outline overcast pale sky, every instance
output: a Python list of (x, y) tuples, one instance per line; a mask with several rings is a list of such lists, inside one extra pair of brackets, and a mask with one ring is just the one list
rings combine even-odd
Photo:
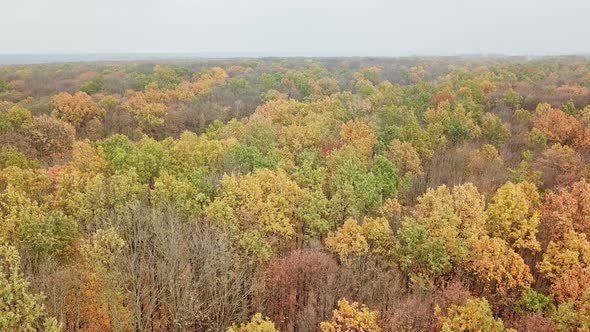
[(383, 56), (477, 54), (495, 53), (512, 54), (569, 54), (590, 53), (590, 0), (385, 0), (233, 0), (0, 0), (0, 53), (122, 53), (153, 52), (294, 54), (305, 55), (378, 55)]

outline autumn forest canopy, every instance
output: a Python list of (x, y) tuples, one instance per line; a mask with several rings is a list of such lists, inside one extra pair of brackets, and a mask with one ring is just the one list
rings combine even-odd
[(590, 58), (573, 56), (548, 58), (265, 58), (90, 62), (0, 66), (0, 331), (219, 331), (240, 332), (521, 331), (590, 331)]

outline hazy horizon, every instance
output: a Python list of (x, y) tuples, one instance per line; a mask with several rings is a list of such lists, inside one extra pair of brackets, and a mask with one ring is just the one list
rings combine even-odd
[(48, 54), (37, 53), (23, 54), (0, 54), (0, 66), (47, 64), (74, 63), (81, 62), (165, 62), (210, 61), (225, 59), (266, 59), (270, 58), (293, 59), (297, 58), (314, 59), (345, 59), (349, 58), (394, 59), (411, 59), (415, 58), (426, 59), (442, 58), (467, 60), (472, 59), (504, 59), (520, 61), (536, 60), (546, 58), (589, 58), (590, 54), (536, 55), (482, 54), (431, 55), (381, 56), (361, 55), (357, 56), (337, 55), (326, 55), (284, 54), (257, 54), (234, 52), (236, 53), (96, 53)]
[(125, 54), (232, 54), (315, 56), (377, 56), (382, 57), (480, 55), (492, 54), (505, 55), (570, 55), (590, 53), (590, 45), (584, 42), (590, 30), (586, 22), (590, 3), (582, 0), (551, 1), (545, 0), (451, 1), (419, 0), (410, 3), (380, 0), (352, 1), (315, 1), (309, 0), (295, 1), (259, 0), (236, 3), (229, 0), (211, 1), (108, 0), (98, 1), (55, 0), (50, 2), (38, 0), (23, 0), (4, 4), (0, 17), (0, 31), (9, 31), (0, 35), (0, 54), (20, 55)]

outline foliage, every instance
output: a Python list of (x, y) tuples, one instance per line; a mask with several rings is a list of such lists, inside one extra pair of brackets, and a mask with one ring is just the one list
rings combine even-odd
[(368, 125), (364, 123), (357, 123), (350, 121), (343, 125), (340, 134), (341, 139), (344, 144), (350, 144), (362, 154), (368, 157), (372, 156), (374, 147), (377, 142), (376, 136)]
[(491, 113), (486, 113), (484, 116), (482, 126), (482, 135), (492, 142), (496, 144), (501, 144), (507, 140), (510, 136), (510, 129), (495, 115)]
[(377, 322), (378, 312), (376, 311), (371, 311), (364, 305), (360, 305), (356, 302), (349, 303), (345, 298), (338, 301), (338, 308), (334, 310), (331, 321), (327, 322), (322, 322), (320, 325), (320, 332), (327, 332), (352, 331), (359, 332), (378, 332), (382, 331)]
[(152, 201), (155, 207), (163, 209), (169, 207), (173, 208), (182, 216), (183, 220), (192, 221), (201, 216), (204, 210), (204, 207), (207, 201), (207, 197), (202, 193), (190, 182), (185, 180), (181, 180), (163, 171), (159, 177), (155, 179), (154, 187), (151, 193)]
[(542, 211), (542, 221), (548, 229), (553, 240), (560, 240), (567, 231), (574, 231), (590, 235), (590, 184), (583, 179), (570, 186), (561, 188), (556, 192), (549, 193), (545, 198), (545, 202)]
[(508, 242), (514, 248), (524, 248), (536, 251), (540, 250), (540, 245), (536, 237), (537, 229), (540, 220), (539, 214), (537, 210), (540, 203), (540, 196), (535, 185), (528, 182), (523, 182), (515, 184), (509, 182), (499, 188), (493, 198), (493, 202), (489, 206), (486, 212), (487, 223), (490, 234), (501, 238)]
[(100, 91), (104, 88), (104, 78), (101, 76), (96, 76), (91, 79), (81, 84), (79, 88), (80, 91), (85, 93), (89, 95), (91, 95), (95, 94)]
[(328, 170), (330, 174), (329, 183), (330, 191), (332, 195), (333, 205), (333, 216), (338, 220), (344, 220), (349, 217), (358, 217), (368, 213), (375, 212), (382, 202), (382, 197), (380, 194), (380, 189), (374, 174), (369, 171), (368, 164), (364, 157), (352, 146), (348, 145), (331, 154), (328, 163)]
[(48, 332), (61, 331), (61, 326), (54, 319), (46, 316), (46, 309), (42, 302), (45, 296), (38, 294), (31, 294), (28, 290), (30, 284), (22, 274), (21, 270), (19, 254), (15, 248), (7, 245), (0, 245), (0, 328), (5, 331), (33, 331), (44, 330)]
[(275, 327), (274, 323), (266, 318), (263, 318), (261, 314), (257, 313), (252, 317), (251, 321), (245, 324), (240, 324), (240, 326), (234, 325), (228, 328), (227, 332), (274, 332), (279, 331)]
[(65, 250), (67, 246), (72, 244), (78, 234), (78, 224), (73, 220), (69, 218), (59, 211), (53, 211), (43, 220), (31, 220), (23, 225), (21, 229), (23, 241), (33, 255), (40, 257), (48, 257), (61, 254)]
[(92, 99), (89, 95), (84, 92), (79, 92), (71, 96), (69, 93), (61, 93), (55, 96), (52, 100), (53, 111), (52, 115), (57, 118), (71, 124), (75, 127), (79, 127), (94, 118), (101, 118), (104, 114), (104, 110), (95, 102)]
[(442, 332), (469, 331), (496, 332), (508, 331), (504, 327), (502, 320), (495, 319), (492, 314), (492, 311), (487, 300), (485, 298), (481, 299), (468, 299), (464, 305), (453, 305), (448, 309), (446, 314), (443, 314), (438, 307), (436, 314), (442, 327)]
[[(584, 57), (519, 58), (263, 58), (245, 58), (63, 63), (0, 67), (0, 243), (7, 259), (2, 259), (7, 308), (0, 311), (5, 331), (61, 329), (69, 331), (226, 331), (256, 330), (283, 331), (362, 331), (505, 330), (504, 325), (527, 331), (586, 331), (590, 325), (590, 224), (588, 148), (590, 144), (590, 66)], [(335, 304), (342, 298), (355, 299), (380, 312), (342, 300), (333, 314)]]
[(555, 309), (554, 302), (552, 297), (538, 292), (531, 288), (526, 288), (522, 294), (521, 299), (517, 303), (517, 310), (529, 312), (534, 313), (552, 313)]
[(529, 267), (525, 263), (522, 257), (512, 250), (503, 240), (496, 238), (483, 237), (477, 240), (473, 246), (471, 253), (471, 259), (469, 267), (481, 282), (492, 292), (503, 294), (515, 290), (526, 288), (532, 283), (533, 279)]
[(580, 122), (573, 116), (565, 113), (557, 109), (549, 109), (551, 110), (544, 111), (534, 122), (536, 128), (542, 132), (550, 140), (554, 142), (564, 144), (572, 143), (579, 137), (581, 130)]
[(363, 254), (368, 252), (368, 244), (366, 239), (362, 233), (362, 229), (354, 219), (349, 219), (344, 222), (343, 226), (334, 233), (329, 234), (325, 241), (326, 248), (331, 252), (337, 254), (341, 261), (346, 262), (350, 260), (352, 256)]
[(400, 141), (396, 139), (391, 142), (388, 148), (388, 156), (395, 166), (400, 169), (403, 173), (410, 172), (418, 176), (422, 175), (424, 171), (423, 170), (420, 157), (417, 152), (410, 143)]
[(586, 234), (581, 234), (571, 231), (564, 234), (563, 239), (556, 242), (552, 241), (549, 244), (541, 262), (536, 266), (548, 279), (555, 280), (562, 277), (569, 269), (580, 267), (583, 268), (589, 267), (590, 259), (590, 244), (586, 238)]
[(399, 261), (401, 270), (408, 275), (411, 282), (422, 287), (430, 287), (435, 278), (448, 271), (451, 267), (449, 254), (446, 249), (444, 239), (439, 237), (435, 237), (422, 225), (418, 223), (413, 219), (408, 219), (403, 222), (396, 236), (397, 241), (396, 248), (396, 255)]
[(61, 157), (72, 149), (74, 141), (75, 129), (67, 123), (61, 121), (47, 116), (43, 116), (34, 118), (31, 136), (32, 140), (35, 147), (41, 157), (47, 159), (55, 159)]

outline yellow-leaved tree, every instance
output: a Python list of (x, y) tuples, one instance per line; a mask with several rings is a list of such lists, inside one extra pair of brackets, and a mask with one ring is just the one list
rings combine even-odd
[(485, 289), (489, 291), (504, 294), (513, 290), (522, 290), (531, 284), (533, 280), (530, 270), (521, 256), (508, 246), (504, 240), (497, 238), (492, 238), (485, 236), (474, 242), (470, 251), (471, 257), (468, 267), (477, 277), (478, 280), (482, 281)]
[(484, 297), (480, 299), (468, 299), (464, 305), (451, 305), (448, 309), (445, 315), (439, 307), (436, 308), (435, 313), (441, 325), (442, 332), (468, 332), (472, 331), (485, 332), (502, 332), (506, 331), (513, 332), (517, 332), (512, 329), (506, 329), (501, 319), (495, 319), (488, 302)]
[(252, 318), (250, 322), (240, 324), (239, 326), (235, 325), (235, 324), (228, 328), (227, 332), (278, 332), (274, 324), (271, 320), (267, 318), (263, 318), (262, 314), (256, 313)]
[(527, 181), (515, 184), (510, 181), (498, 189), (493, 198), (493, 202), (489, 205), (486, 212), (487, 220), (487, 227), (491, 235), (498, 237), (504, 240), (512, 247), (516, 249), (526, 248), (535, 251), (540, 251), (540, 244), (537, 239), (537, 227), (540, 221), (539, 209), (540, 203), (540, 196), (536, 186)]
[(394, 235), (386, 218), (365, 218), (361, 226), (354, 218), (349, 218), (345, 223), (334, 232), (329, 234), (325, 241), (326, 249), (339, 257), (341, 262), (348, 263), (353, 259), (364, 254), (370, 253), (371, 257), (387, 259), (392, 257), (394, 253), (395, 242)]
[(341, 299), (338, 303), (338, 308), (333, 311), (333, 316), (331, 321), (323, 322), (320, 325), (320, 332), (342, 332), (346, 331), (353, 332), (381, 332), (382, 330), (378, 323), (378, 312), (369, 310), (367, 306), (358, 304), (357, 302), (350, 303), (345, 299)]
[(367, 253), (369, 248), (366, 238), (362, 235), (362, 228), (355, 219), (350, 218), (335, 232), (329, 234), (325, 241), (326, 248), (331, 252), (337, 255), (342, 262), (347, 263), (355, 256)]
[(349, 121), (342, 126), (340, 133), (340, 137), (344, 144), (349, 144), (353, 146), (363, 155), (368, 157), (372, 156), (374, 147), (377, 143), (377, 138), (373, 130), (370, 126), (365, 123), (352, 121)]
[(44, 296), (39, 294), (33, 294), (29, 293), (29, 283), (21, 272), (20, 257), (17, 251), (14, 247), (7, 245), (0, 245), (0, 330), (5, 331), (37, 331), (56, 332), (62, 330), (62, 326), (53, 318), (47, 316), (45, 307), (43, 303)]
[(541, 262), (537, 266), (538, 270), (551, 280), (555, 280), (562, 277), (565, 273), (574, 268), (586, 268), (590, 267), (590, 242), (587, 240), (586, 235), (570, 231), (564, 235), (562, 240), (555, 242), (551, 241), (549, 244)]

